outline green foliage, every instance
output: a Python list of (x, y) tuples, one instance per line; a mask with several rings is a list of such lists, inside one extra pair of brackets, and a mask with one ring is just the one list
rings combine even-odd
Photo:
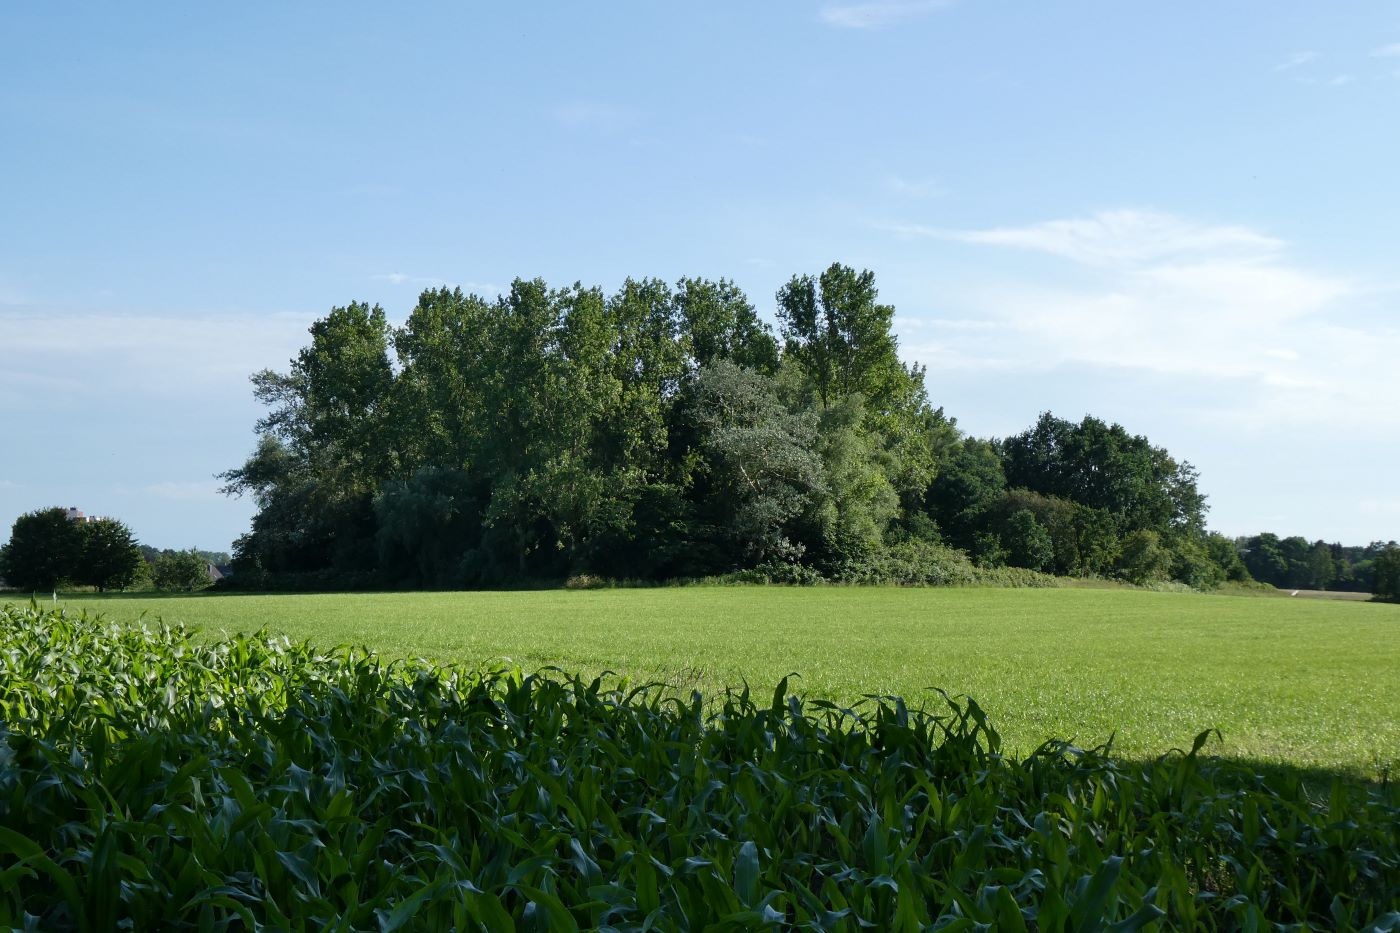
[(849, 560), (838, 568), (837, 579), (846, 583), (934, 586), (969, 585), (980, 581), (976, 570), (963, 552), (928, 541), (917, 539), (907, 539), (875, 551), (860, 560)]
[[(1010, 489), (986, 509), (983, 520), (987, 526), (996, 529), (1003, 544), (1009, 547), (1012, 540), (1030, 534), (1035, 540), (1036, 558), (1045, 562), (1034, 568), (1062, 575), (1097, 576), (1112, 567), (1120, 546), (1117, 525), (1107, 512), (1055, 496), (1044, 495), (1027, 489)], [(1050, 541), (1050, 557), (1043, 559), (1038, 533), (1028, 528), (1014, 530), (1009, 524), (1013, 516), (1021, 510), (1031, 513)], [(1019, 561), (1029, 559), (1029, 554), (1011, 561), (1019, 566), (1030, 566)]]
[(1251, 576), (1257, 580), (1279, 586), (1287, 586), (1289, 579), (1289, 568), (1288, 563), (1281, 550), (1281, 542), (1277, 535), (1270, 533), (1263, 533), (1248, 540), (1242, 550), (1242, 560)]
[(823, 407), (857, 393), (870, 401), (875, 412), (891, 408), (909, 376), (898, 358), (891, 329), (894, 307), (878, 303), (873, 273), (867, 270), (859, 273), (849, 267), (834, 263), (819, 276), (796, 276), (777, 293), (778, 311), (786, 352), (803, 368)]
[(777, 561), (793, 562), (803, 556), (797, 526), (826, 493), (821, 456), (815, 451), (818, 423), (812, 413), (792, 414), (782, 405), (774, 380), (723, 360), (704, 370), (688, 391), (682, 414), (700, 455), (695, 481), (702, 527), (697, 532), (697, 545), (719, 571)]
[(70, 521), (64, 508), (52, 508), (24, 514), (15, 522), (9, 543), (0, 549), (0, 577), (16, 588), (33, 592), (52, 591), (64, 585), (92, 586), (99, 591), (130, 588), (143, 578), (145, 566), (141, 549), (127, 524), (113, 518), (97, 518), (80, 521)]
[(99, 591), (124, 589), (136, 582), (144, 562), (141, 552), (129, 527), (115, 518), (98, 518), (79, 524), (80, 549), (74, 577), (76, 582), (93, 586)]
[(1037, 571), (1043, 570), (1051, 565), (1054, 559), (1054, 543), (1049, 533), (1030, 509), (1018, 509), (1007, 518), (1001, 530), (1001, 540), (1007, 551), (1007, 560), (1011, 565)]
[(778, 312), (784, 344), (784, 363), (791, 363), (803, 376), (803, 393), (814, 397), (823, 411), (855, 396), (862, 400), (865, 424), (889, 455), (883, 468), (906, 509), (922, 501), (940, 459), (957, 439), (955, 425), (928, 404), (922, 367), (908, 367), (898, 359), (896, 339), (891, 331), (894, 307), (878, 303), (873, 273), (834, 263), (819, 276), (796, 276), (777, 293)]
[[(391, 327), (381, 309), (357, 302), (330, 310), (286, 373), (255, 373), (254, 393), (270, 410), (258, 424), (258, 446), (243, 466), (225, 473), (225, 493), (255, 497), (253, 526), (235, 545), (236, 585), (304, 587), (339, 580), (394, 586), (489, 586), (562, 581), (573, 575), (652, 580), (711, 576), (776, 564), (802, 564), (801, 578), (884, 577), (890, 544), (911, 538), (951, 544), (989, 567), (1004, 560), (1062, 575), (1102, 575), (1116, 568), (1125, 533), (1152, 530), (1174, 549), (1178, 577), (1205, 582), (1231, 570), (1200, 562), (1205, 505), (1192, 467), (1122, 428), (1087, 416), (1078, 425), (1046, 414), (1030, 430), (999, 442), (960, 437), (955, 421), (929, 403), (923, 369), (900, 361), (891, 305), (880, 303), (873, 273), (834, 263), (818, 275), (794, 276), (777, 294), (781, 347), (742, 292), (729, 281), (628, 279), (615, 291), (518, 279), (495, 300), (444, 288), (425, 291), (402, 327)], [(1313, 580), (1342, 575), (1316, 547), (1307, 556)]]
[(750, 302), (738, 287), (724, 279), (714, 282), (702, 279), (684, 278), (678, 281), (674, 299), (683, 333), (689, 338), (689, 355), (697, 367), (705, 367), (721, 360), (727, 360), (739, 366), (770, 374), (776, 371), (779, 361), (779, 348), (768, 327), (759, 318)]
[[(217, 565), (230, 564), (233, 556), (227, 552), (198, 549), (196, 553), (209, 563)], [(144, 560), (148, 563), (152, 563), (163, 554), (172, 552), (173, 549), (163, 549), (138, 543), (137, 548)]]
[(129, 590), (140, 592), (149, 591), (155, 588), (151, 576), (153, 564), (143, 559), (138, 565), (136, 570), (127, 586)]
[(411, 586), (443, 586), (461, 581), (463, 558), (480, 542), (482, 504), (480, 494), (464, 471), (425, 467), (406, 480), (393, 480), (385, 484), (374, 502), (380, 567), (384, 573)]
[(1087, 416), (1077, 425), (1046, 412), (1032, 429), (1003, 441), (1001, 446), (1008, 485), (1070, 500), (1107, 512), (1124, 531), (1152, 530), (1162, 534), (1174, 531), (1200, 533), (1204, 520), (1204, 496), (1197, 491), (1195, 471), (1188, 462), (1177, 463), (1164, 449), (1152, 446), (1145, 437), (1129, 435), (1125, 429)]
[(208, 587), (210, 583), (208, 564), (200, 555), (197, 550), (191, 549), (186, 551), (174, 551), (162, 554), (151, 567), (151, 580), (155, 588), (163, 592), (191, 592)]
[(14, 522), (8, 543), (0, 548), (0, 578), (16, 589), (37, 592), (53, 591), (76, 576), (82, 551), (82, 535), (78, 524), (68, 519), (66, 510), (57, 507), (25, 513)]
[(817, 447), (823, 462), (824, 497), (815, 520), (819, 526), (816, 563), (828, 570), (846, 562), (861, 562), (883, 549), (886, 532), (901, 514), (899, 496), (885, 471), (885, 458), (877, 435), (866, 428), (864, 404), (860, 395), (852, 395), (824, 410), (819, 424)]
[(1171, 579), (1196, 589), (1211, 589), (1218, 586), (1227, 579), (1225, 569), (1214, 559), (1206, 542), (1194, 536), (1178, 536), (1169, 542), (1168, 547), (1172, 554), (1170, 573)]
[(1006, 490), (1006, 480), (1001, 461), (994, 444), (967, 437), (953, 448), (940, 466), (938, 473), (928, 488), (926, 504), (954, 544), (966, 548), (973, 548), (978, 535), (986, 534), (989, 510), (1001, 499)]
[(1243, 561), (1237, 548), (1232, 540), (1218, 533), (1211, 533), (1206, 536), (1204, 544), (1209, 558), (1218, 568), (1226, 581), (1246, 583), (1255, 581)]
[(979, 566), (974, 568), (974, 577), (971, 585), (990, 587), (1028, 589), (1057, 588), (1061, 586), (1061, 579), (1053, 575), (1020, 567), (1004, 566)]
[(1128, 534), (1124, 539), (1118, 563), (1118, 571), (1122, 578), (1132, 583), (1142, 585), (1165, 581), (1169, 578), (1174, 559), (1171, 549), (1163, 544), (1160, 535), (1155, 531), (1143, 529)]
[(0, 800), (0, 924), (47, 929), (659, 929), (794, 927), (838, 931), (977, 924), (996, 929), (1266, 928), (1275, 923), (1355, 931), (1387, 924), (1400, 887), (1400, 789), (1335, 783), (1325, 803), (1314, 802), (1297, 779), (1271, 780), (1204, 754), (1208, 731), (1187, 751), (1138, 764), (1052, 741), (1024, 757), (1008, 753), (981, 706), (945, 695), (926, 711), (887, 697), (849, 708), (791, 695), (787, 678), (760, 699), (745, 690), (683, 700), (617, 682), (384, 661), (357, 649), (325, 652), (263, 635), (203, 644), (179, 628), (124, 628), (91, 618), (13, 609), (0, 611), (0, 756), (6, 763)]
[(1243, 563), (1253, 579), (1281, 588), (1370, 592), (1374, 590), (1374, 560), (1388, 545), (1380, 540), (1363, 547), (1346, 547), (1317, 540), (1310, 543), (1301, 536), (1281, 538), (1276, 534), (1266, 532), (1237, 540), (1235, 544)]
[(1000, 536), (994, 532), (976, 532), (974, 537), (973, 545), (970, 552), (971, 556), (979, 568), (998, 568), (1005, 565), (1009, 556), (1007, 549), (1003, 547)]
[(1379, 552), (1373, 562), (1374, 585), (1373, 592), (1381, 598), (1400, 600), (1400, 548), (1392, 544)]

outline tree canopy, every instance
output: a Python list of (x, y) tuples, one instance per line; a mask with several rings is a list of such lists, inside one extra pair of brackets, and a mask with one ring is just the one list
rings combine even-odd
[(37, 592), (55, 590), (75, 575), (82, 546), (80, 527), (68, 518), (67, 511), (59, 506), (23, 514), (15, 521), (7, 544), (0, 548), (0, 577), (17, 589)]
[(31, 512), (21, 516), (14, 523), (8, 543), (0, 548), (0, 578), (15, 588), (34, 592), (54, 591), (66, 584), (90, 585), (99, 590), (126, 588), (135, 580), (143, 564), (143, 558), (131, 531), (124, 523), (112, 518), (98, 518), (81, 521), (71, 520), (65, 508), (55, 507)]
[(1076, 424), (1046, 413), (1026, 432), (1002, 440), (965, 437), (928, 397), (925, 371), (900, 360), (892, 306), (880, 301), (873, 273), (835, 264), (818, 274), (794, 276), (776, 295), (777, 335), (733, 282), (701, 279), (627, 279), (617, 291), (520, 279), (494, 301), (456, 289), (425, 290), (402, 326), (391, 326), (381, 308), (355, 303), (330, 310), (286, 372), (254, 374), (255, 395), (268, 406), (252, 456), (225, 475), (227, 493), (253, 495), (258, 513), (234, 553), (245, 586), (463, 586), (564, 578), (572, 573), (650, 579), (757, 571), (778, 578), (926, 580), (944, 575), (915, 566), (962, 548), (978, 561), (1062, 573), (1223, 579), (1228, 574), (1204, 530), (1205, 503), (1191, 465), (1121, 427), (1088, 416)]

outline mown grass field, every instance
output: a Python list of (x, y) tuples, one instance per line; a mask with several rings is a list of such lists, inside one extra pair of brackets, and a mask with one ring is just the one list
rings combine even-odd
[(1306, 769), (1335, 770), (1372, 777), (1400, 762), (1400, 606), (1339, 601), (1264, 599), (1116, 590), (1069, 589), (717, 588), (455, 593), (74, 598), (65, 605), (100, 610), (115, 619), (133, 619), (143, 614), (188, 622), (211, 634), (267, 628), (328, 647), (349, 641), (394, 656), (417, 656), (487, 666), (508, 661), (529, 670), (551, 665), (588, 675), (605, 670), (711, 693), (746, 681), (763, 693), (789, 672), (800, 673), (796, 691), (849, 704), (870, 693), (900, 694), (914, 706), (935, 687), (974, 696), (1012, 747), (1028, 750), (1047, 737), (1064, 737), (1086, 746), (1113, 739), (1118, 754), (1145, 758), (1188, 745), (1199, 731), (1214, 726), (1224, 735), (1219, 754)]

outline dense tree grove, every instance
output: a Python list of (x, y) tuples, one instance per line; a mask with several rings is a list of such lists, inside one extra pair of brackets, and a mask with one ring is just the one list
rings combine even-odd
[(1243, 563), (1253, 579), (1282, 588), (1369, 592), (1383, 595), (1384, 575), (1378, 576), (1378, 567), (1384, 570), (1386, 554), (1397, 548), (1396, 542), (1377, 541), (1363, 547), (1349, 547), (1320, 540), (1310, 542), (1301, 536), (1283, 538), (1267, 532), (1235, 541)]
[(14, 523), (9, 540), (0, 550), (0, 578), (12, 587), (33, 592), (56, 591), (60, 586), (74, 584), (91, 586), (99, 591), (125, 588), (136, 580), (144, 562), (130, 528), (116, 519), (100, 518), (83, 521), (71, 521), (65, 508), (55, 507), (31, 512), (21, 516)]
[(258, 509), (251, 529), (235, 545), (236, 578), (243, 586), (463, 586), (558, 580), (577, 574), (647, 580), (742, 572), (778, 579), (913, 582), (946, 578), (950, 567), (1009, 565), (1048, 572), (1207, 583), (1248, 576), (1232, 543), (1204, 531), (1205, 504), (1192, 468), (1140, 437), (1091, 417), (1076, 423), (1045, 415), (1025, 433), (997, 441), (965, 437), (926, 394), (923, 369), (902, 363), (891, 327), (894, 308), (879, 302), (873, 275), (835, 264), (817, 276), (795, 276), (777, 295), (778, 331), (775, 335), (731, 282), (629, 280), (616, 292), (519, 280), (497, 301), (449, 289), (426, 290), (402, 327), (391, 326), (380, 308), (356, 303), (334, 309), (311, 327), (311, 341), (285, 371), (254, 374), (255, 395), (270, 409), (258, 425), (258, 446), (244, 465), (225, 474), (227, 493), (253, 495)]

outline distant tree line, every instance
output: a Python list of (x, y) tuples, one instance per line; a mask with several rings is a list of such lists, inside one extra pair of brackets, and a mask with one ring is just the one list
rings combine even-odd
[[(1310, 542), (1299, 536), (1282, 538), (1272, 533), (1263, 533), (1249, 537), (1236, 539), (1236, 543), (1246, 567), (1254, 579), (1281, 588), (1383, 593), (1389, 584), (1388, 569), (1398, 546), (1396, 542), (1373, 542), (1365, 546), (1345, 546), (1320, 540)], [(1385, 595), (1400, 595), (1400, 591), (1392, 590)], [(1379, 565), (1381, 589), (1377, 589)]]
[(160, 548), (138, 543), (138, 549), (146, 562), (153, 565), (161, 559), (181, 554), (192, 554), (203, 563), (217, 565), (232, 565), (232, 554), (222, 551), (212, 551), (195, 548), (181, 550), (166, 548)]
[(198, 551), (159, 550), (137, 543), (128, 525), (114, 518), (72, 520), (65, 508), (57, 507), (28, 512), (15, 520), (8, 542), (0, 547), (0, 581), (14, 589), (34, 593), (55, 592), (63, 587), (88, 586), (100, 592), (150, 588), (174, 592), (200, 589), (209, 585), (208, 563), (229, 562), (229, 555)]

